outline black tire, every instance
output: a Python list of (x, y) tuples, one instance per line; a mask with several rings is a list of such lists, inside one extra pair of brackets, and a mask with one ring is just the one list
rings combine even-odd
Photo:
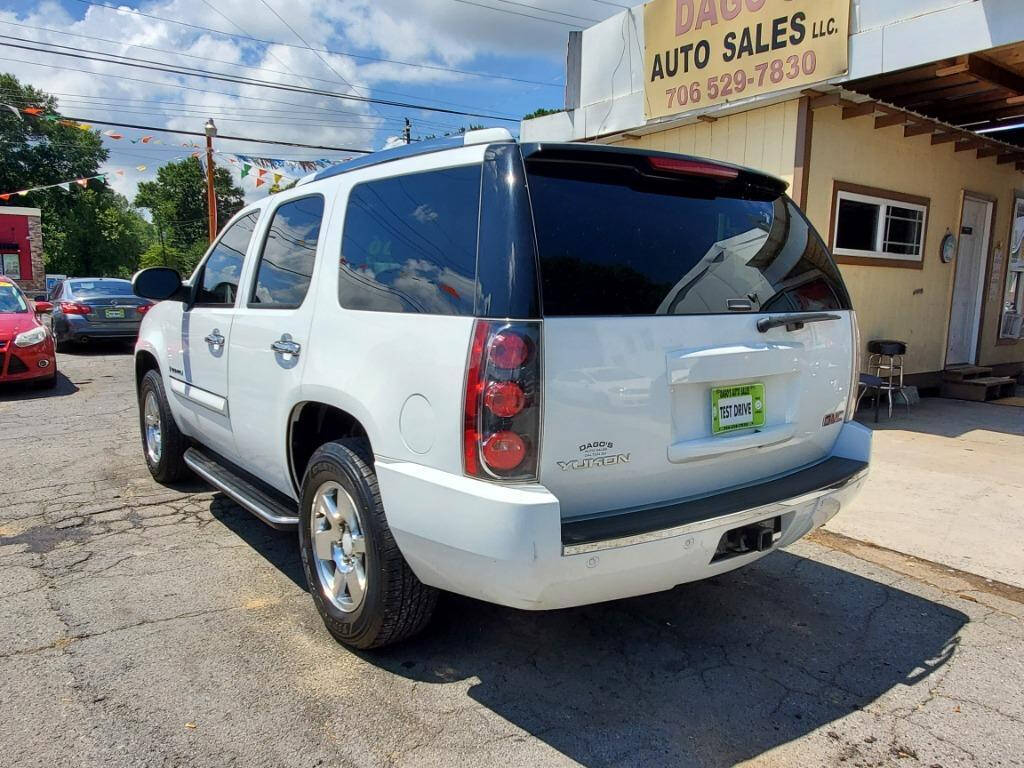
[[(179, 431), (170, 410), (160, 372), (154, 369), (145, 374), (140, 385), (138, 398), (140, 431), (144, 458), (151, 474), (159, 483), (171, 483), (181, 479), (189, 472), (183, 458), (188, 445), (187, 438)], [(147, 449), (144, 405), (147, 395), (150, 391), (154, 394), (160, 417), (160, 426), (162, 446), (158, 462), (154, 462)]]
[[(438, 591), (425, 585), (417, 579), (397, 547), (387, 522), (367, 441), (360, 439), (346, 439), (324, 444), (312, 456), (303, 480), (299, 522), (299, 534), (302, 562), (311, 595), (328, 631), (342, 644), (360, 649), (376, 648), (400, 642), (420, 632), (429, 622), (436, 604)], [(361, 603), (351, 612), (342, 611), (325, 595), (319, 577), (312, 539), (311, 524), (313, 500), (318, 489), (327, 481), (338, 483), (349, 495), (357, 507), (365, 543), (366, 589)]]

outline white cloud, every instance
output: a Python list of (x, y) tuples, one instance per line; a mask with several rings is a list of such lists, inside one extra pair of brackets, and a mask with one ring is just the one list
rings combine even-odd
[[(122, 6), (119, 12), (87, 5), (84, 17), (72, 17), (60, 3), (45, 0), (27, 11), (0, 10), (0, 20), (36, 28), (0, 23), (0, 34), (100, 52), (99, 57), (116, 54), (332, 91), (422, 103), (439, 98), (479, 104), (475, 111), (498, 111), (509, 84), (449, 72), (324, 53), (328, 68), (314, 52), (287, 45), (268, 46), (133, 14), (129, 10), (234, 32), (233, 22), (255, 38), (304, 45), (260, 0), (210, 0), (219, 14), (201, 0), (163, 0)], [(362, 102), (129, 68), (109, 63), (0, 48), (0, 69), (57, 96), (62, 113), (77, 117), (201, 132), (206, 116), (213, 116), (221, 132), (216, 144), (221, 151), (294, 159), (340, 156), (330, 151), (229, 141), (222, 136), (263, 136), (312, 145), (376, 148), (393, 143), (401, 129), (401, 117), (411, 112), (420, 133), (441, 133), (467, 123), (469, 118), (371, 106)], [(351, 0), (320, 4), (309, 0), (266, 0), (310, 45), (382, 58), (470, 70), (500, 70), (517, 77), (525, 64), (560, 74), (568, 28), (446, 0)], [(179, 143), (202, 138), (156, 133), (167, 143), (159, 147), (105, 139), (113, 154), (105, 170), (123, 169), (123, 176), (111, 173), (110, 184), (131, 199), (140, 180), (152, 178), (159, 165), (192, 152)], [(603, 18), (617, 9), (589, 0), (552, 0), (544, 6), (589, 18)], [(494, 0), (481, 1), (525, 14), (534, 12)], [(127, 138), (150, 132), (118, 127)], [(262, 196), (269, 184), (256, 190), (247, 182), (248, 195)], [(494, 95), (480, 105), (480, 91)], [(263, 68), (242, 69), (229, 63)]]

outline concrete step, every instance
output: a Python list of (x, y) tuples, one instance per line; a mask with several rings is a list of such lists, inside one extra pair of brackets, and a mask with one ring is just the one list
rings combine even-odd
[(979, 402), (1013, 396), (1016, 391), (1016, 381), (1010, 377), (978, 376), (980, 377), (958, 380), (946, 380), (942, 383), (940, 392), (942, 397), (975, 401)]
[(969, 365), (963, 365), (961, 366), (952, 366), (945, 369), (942, 375), (943, 379), (947, 381), (960, 381), (990, 376), (994, 370), (989, 367)]

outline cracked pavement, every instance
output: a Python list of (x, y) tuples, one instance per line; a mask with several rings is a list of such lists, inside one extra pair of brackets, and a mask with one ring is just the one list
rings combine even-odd
[(0, 642), (0, 766), (563, 766), (718, 766), (746, 762), (766, 766), (1024, 766), (1024, 591), (824, 531), (745, 570), (652, 596), (543, 614), (515, 611), (449, 595), (425, 637), (373, 655), (349, 652), (329, 638), (306, 592), (294, 535), (271, 530), (199, 482), (166, 489), (152, 481), (141, 458), (129, 351), (107, 348), (59, 357), (64, 379), (55, 392), (0, 389)]

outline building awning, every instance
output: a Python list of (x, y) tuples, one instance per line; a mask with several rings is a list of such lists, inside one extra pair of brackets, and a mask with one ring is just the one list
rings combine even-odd
[[(881, 126), (903, 124), (909, 136), (932, 133), (933, 143), (954, 142), (959, 150), (977, 149), (981, 158), (998, 156), (1005, 161), (1024, 161), (1024, 42), (843, 83), (844, 88), (878, 101), (880, 113), (891, 114), (882, 107), (895, 107), (908, 113), (906, 122), (896, 115), (882, 120)], [(1012, 158), (1012, 147), (1022, 147), (1019, 156)], [(937, 122), (929, 126), (929, 118)]]

